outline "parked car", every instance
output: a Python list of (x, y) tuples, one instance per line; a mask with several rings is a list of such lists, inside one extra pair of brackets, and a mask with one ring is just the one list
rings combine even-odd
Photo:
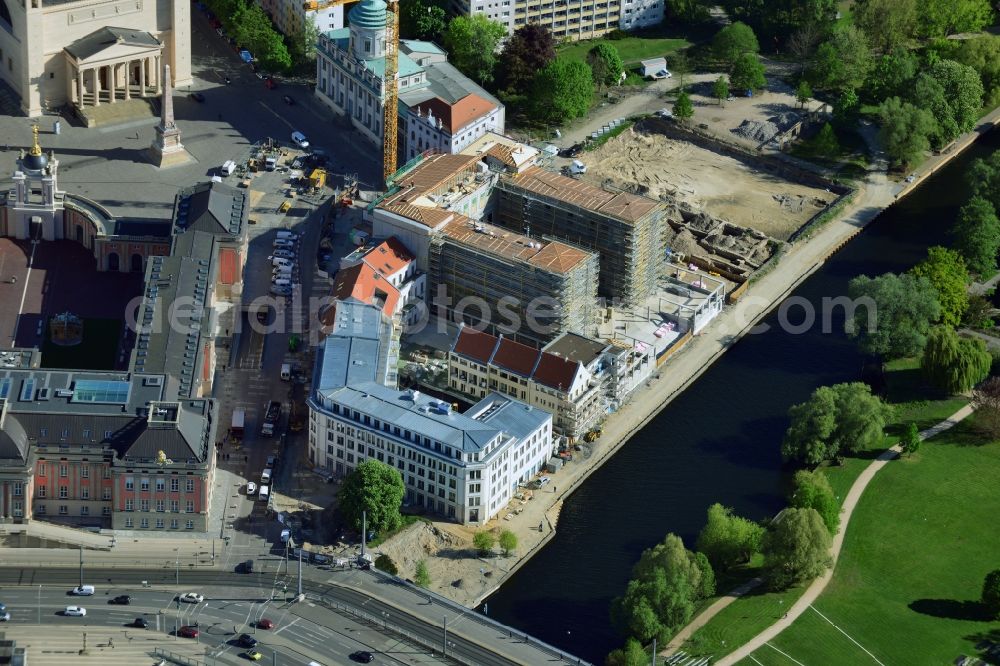
[(148, 621), (142, 617), (137, 617), (132, 624), (133, 627), (138, 628), (146, 629), (149, 625)]
[(238, 644), (242, 647), (249, 648), (253, 648), (257, 646), (259, 642), (256, 638), (249, 634), (243, 633), (237, 639)]
[(292, 106), (296, 104), (295, 99), (288, 95), (283, 95), (282, 98), (285, 103), (290, 106)]
[(573, 158), (577, 156), (582, 153), (583, 149), (583, 143), (577, 143), (570, 147), (562, 150), (559, 154), (562, 157)]
[(292, 288), (289, 286), (281, 286), (272, 284), (270, 289), (270, 293), (277, 296), (290, 296), (292, 293)]
[(119, 595), (109, 600), (109, 604), (126, 605), (130, 605), (132, 600), (131, 595)]
[(200, 603), (204, 601), (204, 596), (200, 594), (192, 592), (188, 592), (180, 595), (180, 601), (186, 603)]
[(256, 623), (257, 628), (269, 630), (274, 628), (275, 624), (272, 620), (265, 618), (260, 618)]
[(247, 560), (237, 565), (236, 569), (238, 573), (242, 573), (249, 574), (253, 573), (253, 560)]
[(78, 617), (82, 617), (86, 616), (87, 612), (85, 608), (77, 606), (66, 606), (63, 612), (64, 616)]
[(293, 131), (291, 134), (291, 141), (299, 148), (304, 150), (308, 148), (310, 144), (305, 135), (298, 131)]
[(356, 651), (349, 656), (354, 661), (361, 663), (370, 663), (374, 661), (374, 655), (367, 651)]
[(251, 496), (256, 493), (257, 487), (254, 482), (248, 482), (246, 486), (246, 495)]
[(91, 596), (95, 594), (95, 587), (92, 585), (84, 585), (75, 587), (71, 590), (70, 594), (77, 596)]
[(188, 95), (191, 99), (199, 103), (204, 103), (206, 97), (202, 93), (198, 92), (193, 92)]
[(198, 628), (192, 626), (186, 625), (181, 627), (177, 631), (177, 635), (181, 637), (190, 638), (198, 638), (199, 632)]
[(273, 468), (276, 463), (278, 459), (276, 455), (273, 454), (268, 456), (265, 467), (268, 468)]
[(281, 258), (294, 259), (296, 256), (295, 252), (292, 250), (284, 248), (280, 248), (273, 251), (272, 256)]

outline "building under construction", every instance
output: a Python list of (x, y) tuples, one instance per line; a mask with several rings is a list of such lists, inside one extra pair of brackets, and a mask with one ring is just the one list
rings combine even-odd
[(594, 328), (597, 315), (597, 280), (599, 269), (599, 255), (556, 241), (531, 238), (461, 216), (457, 216), (432, 237), (428, 253), (430, 278), (432, 283), (431, 306), (438, 316), (475, 326), (485, 323), (487, 332), (506, 336), (539, 347), (567, 330), (586, 334)]
[(609, 192), (572, 178), (549, 172), (537, 167), (532, 167), (519, 174), (511, 174), (500, 178), (495, 191), (497, 197), (494, 221), (502, 226), (533, 237), (550, 236), (600, 254), (599, 295), (634, 304), (654, 291), (664, 258), (666, 222), (664, 204), (649, 198), (621, 192)]

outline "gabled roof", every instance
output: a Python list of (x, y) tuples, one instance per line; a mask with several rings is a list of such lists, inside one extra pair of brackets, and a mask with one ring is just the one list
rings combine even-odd
[(485, 365), (490, 362), (499, 341), (497, 337), (484, 333), (467, 326), (463, 326), (458, 335), (452, 349), (454, 353), (461, 355)]
[(569, 391), (582, 367), (580, 362), (545, 351), (541, 351), (502, 337), (495, 336), (477, 331), (471, 327), (463, 326), (460, 331), (452, 348), (453, 353), (475, 361), (484, 365), (493, 365), (559, 391)]
[(451, 134), (457, 134), (474, 121), (494, 111), (498, 107), (477, 94), (470, 93), (452, 104), (436, 96), (425, 100), (415, 106), (425, 118), (428, 112), (441, 121), (444, 129)]
[(238, 237), (243, 232), (248, 215), (247, 198), (245, 191), (218, 182), (208, 182), (180, 190), (175, 201), (174, 220), (176, 232), (181, 233), (188, 230)]
[(513, 372), (524, 377), (531, 377), (538, 361), (539, 350), (506, 338), (501, 338), (499, 345), (493, 356), (493, 363), (500, 367)]
[(577, 362), (542, 351), (538, 364), (534, 370), (533, 379), (537, 382), (559, 391), (568, 391), (572, 386), (577, 375), (580, 371), (581, 365)]
[(406, 268), (415, 258), (409, 251), (403, 243), (393, 236), (383, 241), (363, 255), (363, 260), (376, 271), (383, 276), (391, 276)]
[(110, 49), (118, 45), (150, 49), (159, 47), (163, 44), (148, 32), (111, 26), (101, 28), (69, 44), (65, 49), (69, 54), (80, 60), (86, 60), (102, 52)]
[(623, 192), (610, 192), (570, 177), (548, 171), (533, 165), (520, 174), (508, 176), (500, 182), (540, 195), (547, 196), (573, 206), (586, 210), (596, 212), (630, 223), (634, 223), (653, 211), (663, 209), (663, 203), (653, 199)]
[(392, 317), (396, 311), (400, 295), (398, 289), (385, 279), (374, 269), (366, 263), (360, 263), (338, 272), (333, 290), (333, 297), (341, 301), (354, 300), (366, 304), (379, 306), (387, 317)]

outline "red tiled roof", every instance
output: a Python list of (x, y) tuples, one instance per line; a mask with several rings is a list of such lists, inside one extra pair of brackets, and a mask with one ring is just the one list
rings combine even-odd
[(376, 304), (379, 297), (382, 301), (382, 310), (387, 317), (392, 317), (400, 296), (398, 290), (367, 264), (359, 263), (338, 273), (333, 289), (333, 297), (340, 300), (354, 299), (369, 304)]
[(421, 102), (419, 106), (422, 114), (426, 115), (425, 111), (430, 110), (435, 118), (440, 119), (445, 129), (451, 134), (455, 134), (477, 119), (491, 112), (496, 108), (494, 104), (475, 94), (470, 93), (453, 104), (449, 104), (445, 101), (437, 97)]
[(474, 360), (484, 365), (489, 363), (497, 344), (498, 338), (492, 335), (480, 332), (467, 326), (461, 329), (453, 349), (455, 353)]
[(232, 248), (221, 248), (219, 251), (219, 261), (220, 265), (219, 274), (219, 280), (221, 284), (231, 285), (236, 284), (239, 280), (239, 265), (238, 256), (236, 250)]
[(543, 352), (534, 372), (533, 379), (537, 382), (557, 390), (568, 391), (571, 387), (579, 369), (579, 363), (547, 352)]
[(537, 349), (505, 338), (501, 340), (493, 359), (493, 363), (505, 369), (526, 377), (531, 377), (540, 353)]
[(394, 235), (373, 248), (363, 256), (363, 260), (383, 276), (390, 276), (405, 268), (408, 264), (414, 260), (414, 256), (409, 251)]

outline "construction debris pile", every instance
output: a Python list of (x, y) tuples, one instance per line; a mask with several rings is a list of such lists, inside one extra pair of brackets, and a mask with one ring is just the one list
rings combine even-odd
[(761, 144), (769, 142), (777, 136), (789, 130), (802, 120), (802, 116), (795, 112), (788, 111), (776, 115), (765, 121), (746, 119), (737, 127), (731, 130), (732, 133), (742, 138)]
[(687, 204), (679, 204), (672, 209), (668, 220), (670, 227), (667, 236), (667, 247), (674, 253), (701, 260), (705, 264), (724, 271), (734, 277), (747, 277), (766, 262), (772, 255), (777, 245), (777, 241), (758, 231), (730, 223), (712, 216), (702, 211), (697, 211)]

